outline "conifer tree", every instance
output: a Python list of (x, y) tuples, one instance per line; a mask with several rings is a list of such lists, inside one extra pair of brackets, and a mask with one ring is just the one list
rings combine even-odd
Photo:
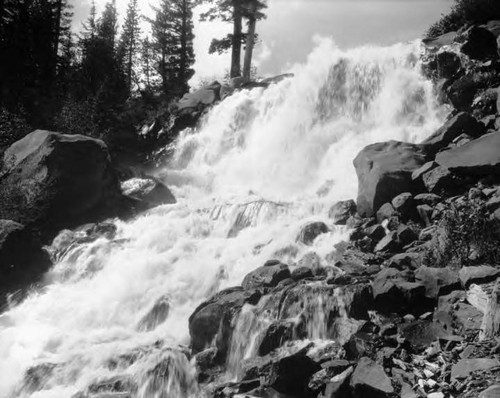
[(130, 95), (132, 88), (132, 82), (135, 66), (136, 66), (140, 48), (140, 36), (141, 32), (140, 25), (140, 17), (138, 5), (138, 0), (130, 0), (128, 6), (125, 22), (124, 21), (123, 31), (120, 42), (121, 52), (120, 56), (123, 56), (124, 70), (127, 81), (127, 89)]
[(193, 42), (194, 36), (193, 31), (192, 10), (193, 4), (191, 0), (162, 0), (159, 7), (154, 9), (156, 13), (155, 19), (150, 20), (152, 27), (152, 46), (157, 56), (155, 69), (161, 77), (162, 83), (162, 89), (165, 94), (172, 96), (176, 96), (181, 95), (188, 90), (188, 82), (194, 73), (192, 66), (194, 63), (194, 57)]

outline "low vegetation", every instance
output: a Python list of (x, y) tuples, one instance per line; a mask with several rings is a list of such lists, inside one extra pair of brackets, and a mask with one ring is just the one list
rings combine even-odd
[(500, 221), (491, 217), (484, 201), (480, 198), (457, 201), (449, 205), (442, 213), (437, 226), (437, 233), (433, 241), (432, 249), (427, 257), (427, 261), (430, 265), (443, 267), (450, 266), (456, 268), (480, 264), (497, 264), (500, 260), (500, 225)]
[(500, 19), (500, 1), (496, 0), (455, 0), (451, 10), (448, 14), (442, 16), (440, 20), (433, 24), (426, 33), (427, 38), (438, 36), (448, 32), (455, 31), (465, 26), (476, 23), (484, 23), (490, 20)]

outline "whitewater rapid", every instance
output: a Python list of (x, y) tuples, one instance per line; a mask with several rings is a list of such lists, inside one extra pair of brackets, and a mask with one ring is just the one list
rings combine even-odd
[[(391, 139), (414, 142), (422, 140), (442, 124), (447, 111), (438, 105), (431, 84), (421, 73), (419, 62), (421, 48), (418, 42), (382, 48), (370, 46), (342, 52), (330, 40), (321, 40), (304, 64), (293, 67), (294, 77), (264, 89), (237, 92), (212, 109), (198, 129), (183, 131), (175, 145), (175, 152), (167, 167), (154, 172), (174, 191), (178, 204), (160, 206), (127, 223), (116, 221), (118, 232), (114, 239), (101, 238), (95, 242), (77, 245), (59, 252), (58, 261), (47, 277), (44, 288), (34, 292), (23, 302), (0, 316), (0, 397), (69, 398), (96, 381), (124, 374), (138, 385), (137, 398), (198, 396), (195, 369), (183, 353), (189, 345), (188, 317), (199, 304), (220, 289), (240, 284), (245, 275), (273, 257), (293, 266), (305, 253), (316, 251), (324, 265), (335, 244), (346, 237), (346, 229), (332, 226), (327, 216), (329, 207), (337, 201), (357, 197), (357, 181), (352, 161), (358, 152), (367, 144)], [(333, 232), (319, 236), (312, 247), (296, 242), (301, 225), (310, 220), (327, 222)], [(167, 304), (168, 315), (165, 321), (152, 330), (141, 328), (141, 320), (159, 300)], [(25, 371), (36, 366), (41, 375), (33, 382), (26, 382)], [(64, 247), (68, 234), (61, 236), (53, 249)]]

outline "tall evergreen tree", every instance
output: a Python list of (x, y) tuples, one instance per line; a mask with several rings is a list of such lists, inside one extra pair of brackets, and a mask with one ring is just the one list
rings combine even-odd
[(157, 54), (156, 69), (162, 80), (162, 88), (165, 94), (172, 96), (181, 95), (188, 90), (188, 82), (194, 73), (192, 66), (194, 63), (194, 57), (193, 42), (194, 36), (193, 31), (192, 10), (193, 4), (191, 0), (162, 0), (159, 7), (154, 9), (156, 13), (155, 19), (151, 20), (153, 41), (152, 46)]
[[(213, 39), (209, 52), (212, 53), (216, 52), (221, 53), (231, 50), (231, 58), (230, 77), (232, 78), (241, 76), (241, 53), (242, 45), (246, 43), (247, 73), (249, 69), (248, 64), (251, 65), (252, 51), (256, 38), (255, 29), (256, 21), (266, 17), (262, 10), (266, 7), (265, 0), (216, 0), (214, 4), (211, 0), (199, 0), (199, 4), (210, 1), (212, 4), (208, 11), (201, 15), (201, 20), (213, 20), (217, 19), (233, 23), (233, 33), (221, 39)], [(243, 34), (242, 27), (244, 18), (249, 19), (249, 31)]]
[(126, 17), (123, 27), (123, 30), (120, 42), (121, 51), (121, 55), (123, 58), (124, 70), (127, 80), (127, 87), (129, 94), (132, 92), (132, 82), (134, 71), (139, 53), (140, 37), (141, 32), (140, 25), (140, 15), (138, 5), (138, 0), (130, 0), (128, 6)]

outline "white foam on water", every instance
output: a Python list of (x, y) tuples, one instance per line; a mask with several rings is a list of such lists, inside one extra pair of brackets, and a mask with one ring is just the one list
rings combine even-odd
[[(272, 257), (292, 263), (313, 249), (323, 259), (346, 234), (345, 228), (335, 228), (327, 218), (328, 208), (338, 200), (356, 198), (357, 181), (351, 160), (367, 144), (391, 139), (416, 142), (427, 136), (441, 125), (446, 112), (437, 105), (430, 82), (423, 77), (418, 61), (421, 49), (419, 43), (399, 44), (388, 48), (368, 47), (341, 52), (330, 40), (320, 40), (305, 64), (294, 67), (295, 77), (267, 88), (237, 92), (212, 109), (198, 129), (180, 134), (170, 166), (156, 172), (175, 193), (179, 204), (161, 206), (127, 223), (119, 222), (116, 241), (103, 239), (73, 248), (60, 257), (43, 289), (33, 293), (22, 303), (0, 316), (0, 397), (68, 398), (97, 380), (126, 374), (139, 384), (138, 396), (145, 398), (168, 395), (183, 397), (197, 394), (193, 368), (179, 351), (189, 344), (188, 317), (201, 302), (220, 289), (240, 284), (245, 275)], [(136, 327), (159, 298), (167, 297), (170, 307), (167, 320), (150, 332)], [(311, 248), (295, 241), (301, 227), (307, 221), (325, 221), (332, 232), (319, 236)], [(37, 391), (22, 383), (26, 369), (40, 364), (52, 364), (53, 371), (41, 378), (43, 387)], [(137, 353), (135, 361), (122, 360), (131, 353)], [(158, 371), (169, 375), (158, 382)]]

